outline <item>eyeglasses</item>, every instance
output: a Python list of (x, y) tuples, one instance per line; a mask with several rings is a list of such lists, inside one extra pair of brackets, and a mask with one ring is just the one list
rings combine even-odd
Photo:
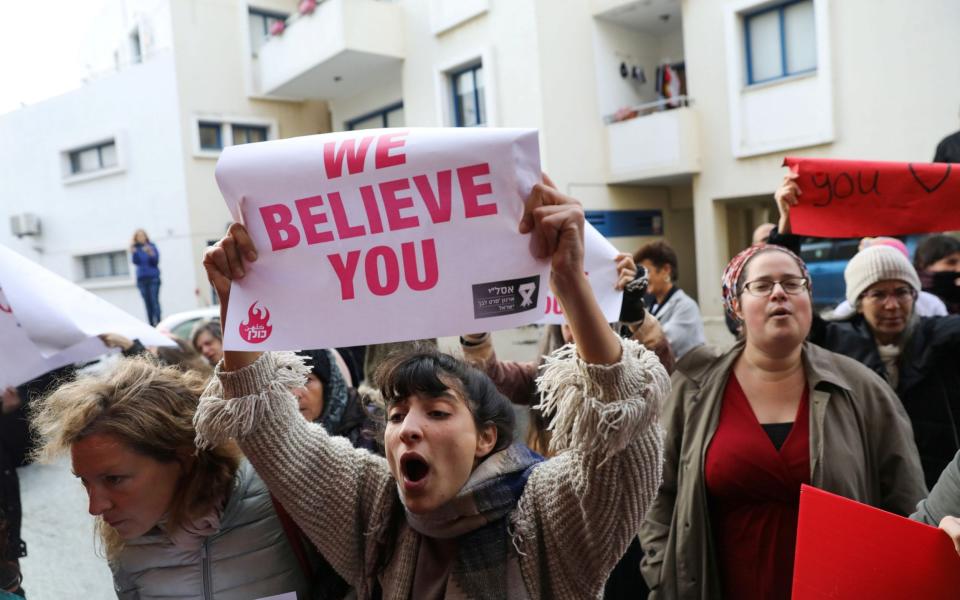
[(887, 300), (892, 297), (900, 304), (907, 304), (917, 297), (917, 290), (907, 287), (899, 287), (892, 291), (882, 290), (874, 290), (865, 293), (860, 297), (878, 305), (882, 305), (886, 304)]
[(752, 295), (758, 297), (766, 297), (771, 295), (776, 285), (779, 284), (786, 294), (795, 295), (805, 292), (808, 288), (808, 280), (804, 277), (788, 277), (781, 280), (761, 279), (748, 282), (744, 284), (743, 289), (747, 291)]

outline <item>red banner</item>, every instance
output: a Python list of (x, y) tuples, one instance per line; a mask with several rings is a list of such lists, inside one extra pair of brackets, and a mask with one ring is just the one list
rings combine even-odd
[(791, 209), (790, 218), (793, 233), (821, 237), (856, 237), (894, 235), (960, 230), (960, 165), (937, 163), (907, 163), (798, 158), (786, 157), (783, 163), (799, 174), (797, 181), (802, 192), (798, 204)]
[(941, 530), (805, 485), (801, 492), (792, 595), (793, 600), (850, 599), (890, 600), (910, 598), (929, 600), (955, 600), (960, 592), (960, 559), (949, 537)]

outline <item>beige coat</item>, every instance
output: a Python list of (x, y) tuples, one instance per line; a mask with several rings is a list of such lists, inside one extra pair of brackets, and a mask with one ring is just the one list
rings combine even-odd
[[(666, 430), (664, 476), (660, 491), (643, 524), (640, 535), (645, 555), (641, 569), (652, 590), (650, 598), (717, 599), (722, 595), (712, 544), (708, 501), (704, 475), (704, 456), (717, 426), (724, 390), (734, 363), (743, 350), (742, 341), (723, 354), (710, 347), (698, 347), (681, 360), (673, 377), (673, 390), (661, 419)], [(856, 361), (805, 342), (802, 357), (809, 389), (810, 447), (811, 482), (816, 487), (902, 515), (909, 514), (926, 492), (911, 425), (896, 395), (880, 377)]]

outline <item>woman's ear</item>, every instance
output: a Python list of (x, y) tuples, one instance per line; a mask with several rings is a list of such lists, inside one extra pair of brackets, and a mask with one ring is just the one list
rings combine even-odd
[(492, 423), (489, 423), (478, 430), (477, 439), (477, 445), (475, 454), (475, 458), (480, 459), (484, 458), (495, 448), (498, 438), (498, 431), (496, 425)]
[(733, 315), (735, 319), (742, 323), (744, 320), (743, 315), (741, 309), (739, 297), (735, 297), (732, 301)]

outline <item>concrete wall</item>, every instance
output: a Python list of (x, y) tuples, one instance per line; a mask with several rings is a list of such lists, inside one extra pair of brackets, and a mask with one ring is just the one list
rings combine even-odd
[[(80, 282), (100, 296), (136, 316), (145, 319), (143, 305), (135, 284), (132, 264), (129, 277), (105, 281), (83, 282), (79, 255), (128, 249), (134, 229), (145, 228), (160, 250), (162, 275), (161, 304), (165, 314), (192, 307), (196, 266), (190, 246), (190, 228), (187, 216), (172, 53), (160, 51), (153, 59), (109, 77), (97, 79), (79, 90), (0, 116), (0, 176), (0, 241), (70, 280)], [(116, 139), (120, 167), (105, 175), (64, 180), (64, 151), (109, 138)], [(32, 212), (41, 218), (42, 238), (17, 240), (10, 235), (9, 215)]]

